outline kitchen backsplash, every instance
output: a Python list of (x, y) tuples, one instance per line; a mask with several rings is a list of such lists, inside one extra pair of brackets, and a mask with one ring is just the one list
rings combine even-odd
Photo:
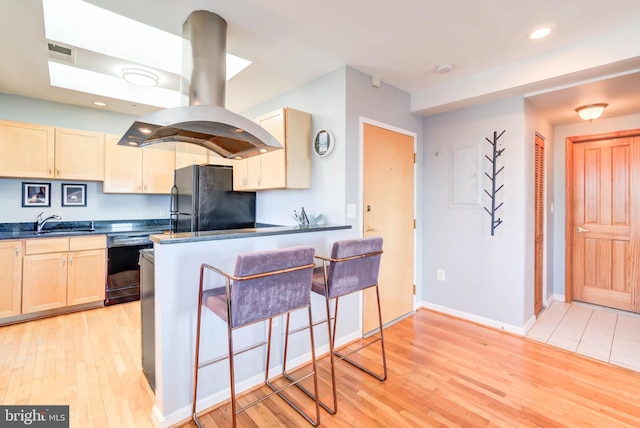
[[(68, 221), (137, 219), (162, 218), (169, 218), (169, 195), (113, 194), (102, 194), (102, 182), (75, 182), (86, 184), (86, 206), (72, 206), (62, 207), (62, 183), (67, 183), (71, 181), (22, 179), (12, 179), (0, 178), (0, 223), (17, 222), (33, 222), (40, 212), (55, 213)], [(37, 183), (51, 183), (50, 207), (22, 207), (22, 182)]]

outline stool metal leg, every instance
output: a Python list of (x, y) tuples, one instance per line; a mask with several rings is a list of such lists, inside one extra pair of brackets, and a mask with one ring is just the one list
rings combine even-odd
[[(332, 350), (333, 354), (338, 357), (338, 361), (343, 360), (381, 381), (385, 381), (387, 378), (386, 353), (385, 352), (383, 330), (380, 301), (378, 284), (375, 285), (378, 311), (379, 331), (379, 337), (357, 349), (346, 354), (342, 354)], [(348, 358), (348, 356), (379, 341), (381, 342), (381, 348), (383, 372), (382, 375), (374, 373), (360, 364)], [(336, 300), (336, 322), (337, 320), (337, 298)], [(335, 334), (335, 323), (334, 325), (334, 336)]]
[(198, 311), (196, 333), (195, 342), (195, 352), (194, 375), (193, 397), (192, 410), (192, 418), (198, 428), (203, 428), (196, 414), (197, 392), (198, 381), (199, 365), (200, 339), (201, 324), (202, 312), (202, 295), (203, 273), (203, 268), (200, 271), (200, 289), (198, 303)]

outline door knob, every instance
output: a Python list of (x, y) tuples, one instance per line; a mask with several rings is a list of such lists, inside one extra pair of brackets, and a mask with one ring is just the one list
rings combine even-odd
[(375, 230), (375, 229), (368, 226), (367, 225), (366, 232), (374, 232)]
[(578, 233), (585, 233), (590, 231), (581, 227), (576, 227), (575, 231)]

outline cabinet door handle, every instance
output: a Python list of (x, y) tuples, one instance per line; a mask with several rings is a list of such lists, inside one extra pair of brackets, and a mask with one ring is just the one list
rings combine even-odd
[(57, 167), (57, 174), (60, 175), (60, 167)]
[(64, 256), (62, 259), (62, 265), (65, 265), (66, 261), (66, 259)]
[(72, 264), (73, 262), (73, 256), (69, 256), (69, 264)]
[(53, 171), (51, 166), (49, 166), (49, 174), (52, 174), (52, 170)]
[(16, 256), (19, 256), (19, 247), (20, 246), (16, 245), (15, 250)]

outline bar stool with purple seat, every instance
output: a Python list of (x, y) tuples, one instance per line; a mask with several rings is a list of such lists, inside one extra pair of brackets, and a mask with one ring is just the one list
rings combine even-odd
[[(369, 237), (334, 242), (332, 246), (331, 257), (315, 256), (322, 261), (322, 265), (314, 269), (312, 291), (325, 297), (327, 318), (313, 324), (316, 325), (327, 322), (330, 352), (331, 384), (333, 403), (333, 409), (320, 400), (320, 405), (331, 414), (335, 414), (337, 410), (337, 400), (335, 366), (336, 361), (343, 360), (381, 381), (385, 381), (387, 377), (387, 371), (380, 301), (378, 286), (378, 277), (382, 251), (383, 238), (379, 237)], [(377, 335), (370, 336), (368, 341), (363, 345), (344, 354), (335, 350), (335, 340), (339, 298), (371, 287), (375, 287), (378, 313), (379, 330)], [(348, 357), (377, 342), (381, 344), (381, 358), (382, 374), (374, 372)], [(309, 328), (305, 326), (289, 331), (289, 317), (287, 317), (283, 371), (284, 376), (291, 381), (295, 381), (286, 370), (286, 355), (289, 335)], [(318, 397), (300, 384), (295, 385), (312, 398)], [(335, 301), (333, 317), (331, 314), (331, 301)]]
[[(194, 373), (194, 382), (192, 412), (192, 418), (198, 427), (202, 427), (196, 413), (196, 404), (199, 369), (227, 358), (229, 359), (232, 421), (236, 428), (236, 415), (250, 407), (276, 394), (282, 398), (311, 424), (316, 427), (320, 423), (319, 404), (315, 399), (315, 419), (310, 416), (287, 396), (283, 393), (284, 389), (312, 376), (317, 398), (318, 385), (317, 380), (313, 329), (310, 329), (311, 363), (311, 371), (297, 381), (279, 388), (269, 380), (269, 367), (271, 344), (272, 318), (306, 308), (308, 312), (310, 326), (312, 322), (310, 299), (312, 274), (314, 266), (314, 248), (305, 246), (249, 253), (238, 255), (233, 276), (207, 264), (203, 264), (200, 269), (200, 278)], [(266, 354), (265, 383), (273, 392), (237, 410), (235, 386), (234, 356), (262, 346), (267, 346)], [(202, 306), (210, 310), (227, 323), (228, 336), (228, 355), (223, 356), (203, 363), (199, 363)], [(233, 332), (243, 327), (265, 320), (269, 320), (267, 340), (236, 351), (233, 346)], [(211, 271), (225, 278), (225, 286), (211, 289), (203, 290), (203, 282), (205, 271)]]

